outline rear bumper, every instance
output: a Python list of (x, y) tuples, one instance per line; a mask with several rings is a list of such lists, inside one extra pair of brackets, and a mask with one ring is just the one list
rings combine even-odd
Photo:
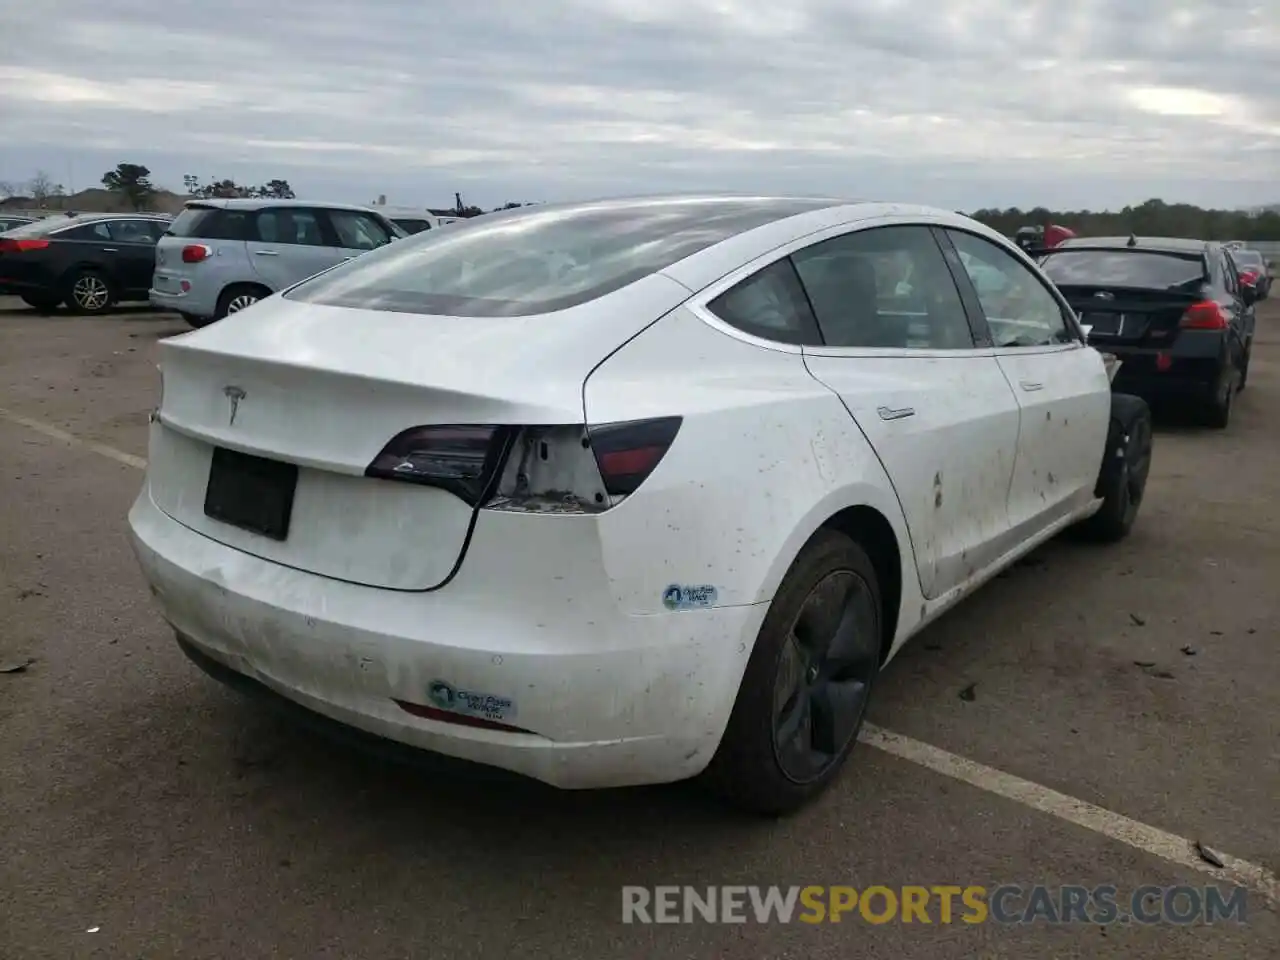
[(1172, 349), (1130, 348), (1098, 345), (1098, 349), (1114, 354), (1122, 363), (1113, 381), (1114, 390), (1153, 399), (1211, 399), (1215, 396), (1221, 375), (1225, 350), (1222, 336), (1217, 333), (1206, 334), (1194, 331), (1182, 331)]
[[(768, 604), (633, 616), (600, 598), (594, 584), (566, 581), (558, 603), (534, 577), (538, 597), (521, 597), (521, 584), (489, 593), (486, 603), (464, 585), (424, 594), (357, 586), (284, 567), (222, 545), (189, 529), (158, 510), (145, 487), (129, 514), (133, 547), (163, 612), (189, 652), (332, 721), (409, 746), (508, 770), (564, 788), (609, 787), (680, 780), (698, 774), (713, 756), (737, 693), (737, 685)], [(510, 708), (490, 717), (524, 732), (478, 728), (409, 712), (397, 702), (437, 708), (440, 681), (454, 689), (510, 700)]]
[[(148, 293), (148, 299), (152, 305), (159, 309), (181, 313), (204, 319), (210, 319), (216, 314), (217, 292), (211, 294), (203, 289), (204, 285), (188, 282), (189, 288), (185, 291), (180, 288), (184, 278), (169, 276), (159, 272), (153, 278), (153, 284)], [(165, 283), (165, 289), (158, 289), (156, 283)]]

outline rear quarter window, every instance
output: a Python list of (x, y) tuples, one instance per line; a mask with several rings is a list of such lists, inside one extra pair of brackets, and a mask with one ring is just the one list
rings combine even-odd
[(181, 238), (246, 241), (249, 237), (249, 225), (252, 212), (203, 207), (188, 207), (174, 219), (165, 232), (166, 236)]
[(1207, 278), (1206, 265), (1203, 255), (1134, 250), (1066, 250), (1046, 254), (1041, 261), (1041, 268), (1055, 284), (1068, 285), (1126, 286), (1143, 288), (1172, 290), (1204, 282)]

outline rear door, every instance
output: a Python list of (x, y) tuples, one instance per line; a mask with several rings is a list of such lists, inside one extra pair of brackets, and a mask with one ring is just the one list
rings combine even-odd
[(138, 218), (110, 220), (106, 224), (115, 251), (116, 265), (116, 275), (122, 296), (130, 298), (144, 296), (150, 287), (155, 264), (156, 238), (149, 220)]
[(949, 265), (929, 226), (889, 225), (835, 236), (797, 252), (791, 257), (817, 318), (825, 344), (803, 348), (812, 375), (838, 394), (879, 457), (894, 487), (910, 532), (924, 595), (933, 599), (964, 583), (1010, 548), (1007, 496), (1017, 454), (1019, 406), (990, 349), (978, 343)]
[(996, 361), (1017, 398), (1020, 414), (1016, 463), (1009, 491), (1009, 516), (1021, 540), (1092, 500), (1105, 445), (1110, 416), (1110, 382), (1100, 355), (1081, 341), (1070, 310), (1033, 269), (994, 241), (962, 230), (946, 229), (945, 240), (953, 245), (967, 274), (999, 273), (1001, 284), (972, 282), (972, 292), (991, 335)]
[(250, 239), (246, 246), (253, 269), (271, 290), (280, 291), (334, 265), (343, 259), (342, 253), (334, 247), (321, 211), (302, 207), (266, 207), (254, 213)]

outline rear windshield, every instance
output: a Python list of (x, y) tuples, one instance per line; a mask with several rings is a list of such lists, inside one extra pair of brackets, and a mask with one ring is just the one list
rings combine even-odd
[(1041, 261), (1042, 269), (1057, 285), (1109, 285), (1171, 290), (1203, 282), (1206, 278), (1204, 257), (1197, 253), (1184, 254), (1122, 249), (1112, 250), (1066, 250), (1046, 254)]
[(15, 226), (5, 232), (7, 236), (44, 236), (56, 228), (72, 226), (82, 221), (60, 216), (51, 216)]
[(477, 317), (515, 317), (563, 310), (608, 294), (734, 235), (784, 217), (828, 205), (831, 201), (734, 199), (614, 201), (566, 208), (523, 208), (508, 214), (490, 214), (460, 229), (427, 231), (389, 245), (303, 283), (287, 294), (288, 299), (315, 304), (423, 314)]
[(1264, 262), (1263, 257), (1261, 253), (1253, 250), (1236, 250), (1231, 252), (1231, 256), (1238, 266), (1262, 266)]
[(185, 238), (232, 240), (247, 240), (247, 226), (251, 211), (229, 210), (219, 208), (198, 206), (185, 208), (169, 225), (164, 235), (172, 237)]

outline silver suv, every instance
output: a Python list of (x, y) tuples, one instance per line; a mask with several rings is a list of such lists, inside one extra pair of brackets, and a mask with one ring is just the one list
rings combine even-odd
[(194, 328), (204, 326), (338, 264), (407, 234), (381, 214), (363, 207), (286, 200), (215, 199), (189, 202), (158, 241), (149, 299), (156, 307), (180, 313)]

